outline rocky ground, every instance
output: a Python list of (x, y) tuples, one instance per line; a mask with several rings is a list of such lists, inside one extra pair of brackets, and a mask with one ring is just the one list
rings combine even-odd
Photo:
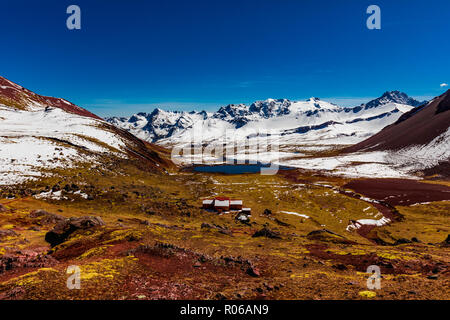
[[(129, 168), (126, 174), (88, 172), (78, 169), (28, 184), (0, 189), (0, 299), (450, 299), (450, 224), (450, 183), (443, 181), (412, 182), (415, 187), (396, 181), (381, 180), (383, 193), (375, 192), (377, 182), (325, 177), (298, 170), (285, 171), (275, 176), (206, 174), (186, 171), (161, 175)], [(234, 212), (219, 214), (201, 209), (201, 199), (221, 195), (241, 199), (253, 211), (248, 220), (239, 220)], [(367, 289), (367, 268), (372, 264), (381, 268), (381, 289)], [(383, 215), (391, 217), (387, 225), (348, 229), (350, 223), (362, 219), (381, 219)], [(68, 266), (80, 267), (81, 289), (67, 289)], [(437, 188), (442, 196), (438, 199), (428, 198)]]

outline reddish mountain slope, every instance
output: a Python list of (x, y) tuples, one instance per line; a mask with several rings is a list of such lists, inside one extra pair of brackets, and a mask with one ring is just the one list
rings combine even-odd
[(0, 76), (0, 185), (14, 184), (41, 177), (46, 172), (85, 166), (103, 168), (100, 170), (114, 170), (110, 167), (122, 168), (122, 164), (131, 165), (145, 171), (158, 172), (164, 172), (175, 165), (169, 160), (169, 151), (146, 142), (136, 137), (130, 133), (109, 123), (92, 113), (63, 99), (42, 96), (34, 93)]
[(18, 109), (25, 110), (31, 105), (47, 107), (54, 107), (62, 109), (67, 112), (83, 116), (90, 117), (97, 119), (101, 119), (100, 117), (64, 99), (44, 96), (35, 93), (0, 76), (0, 103), (9, 106), (14, 107)]
[(346, 149), (345, 152), (367, 151), (390, 150), (397, 150), (416, 145), (425, 145), (446, 131), (450, 124), (450, 89), (447, 92), (435, 98), (427, 104), (417, 107), (406, 113), (395, 123), (386, 127), (378, 133), (371, 137), (361, 142)]

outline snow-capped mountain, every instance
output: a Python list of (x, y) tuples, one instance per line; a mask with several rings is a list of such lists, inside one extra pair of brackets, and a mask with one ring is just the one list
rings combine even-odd
[(448, 169), (450, 164), (450, 89), (447, 92), (433, 99), (428, 103), (417, 107), (406, 113), (397, 121), (369, 138), (357, 144), (346, 149), (347, 152), (372, 152), (377, 151), (386, 152), (388, 161), (399, 166), (407, 167), (411, 170), (422, 170), (440, 174), (448, 177), (450, 173)]
[(157, 170), (165, 165), (165, 161), (152, 149), (151, 145), (135, 137), (125, 130), (117, 128), (90, 112), (63, 99), (42, 96), (28, 90), (0, 76), (0, 185), (5, 185), (19, 183), (45, 175), (56, 169), (70, 168), (82, 164), (97, 168), (105, 164), (105, 160), (112, 161), (116, 159), (135, 159), (146, 162), (150, 168)]
[(150, 113), (141, 112), (133, 115), (129, 118), (121, 117), (115, 117), (107, 118), (106, 121), (130, 132), (140, 138), (150, 142), (154, 142), (172, 135), (177, 130), (182, 130), (187, 129), (193, 125), (197, 121), (202, 121), (210, 116), (205, 112), (168, 112), (158, 108)]
[(416, 100), (410, 97), (406, 94), (402, 92), (398, 91), (388, 91), (390, 92), (385, 92), (382, 96), (367, 103), (360, 106), (366, 109), (375, 108), (381, 105), (390, 103), (394, 103), (413, 106), (415, 107), (423, 104), (427, 102), (426, 101), (422, 101), (422, 102)]
[(350, 176), (351, 177), (401, 177), (414, 178), (418, 176), (432, 176), (436, 178), (442, 177), (448, 179), (450, 172), (450, 90), (445, 93), (433, 99), (428, 103), (421, 104), (400, 116), (395, 122), (385, 127), (381, 131), (358, 143), (332, 154), (325, 154), (314, 157), (294, 157), (278, 159), (279, 164), (305, 169), (318, 170), (325, 174)]
[(233, 104), (221, 107), (217, 112), (212, 113), (204, 112), (173, 112), (156, 109), (151, 113), (139, 113), (127, 118), (112, 117), (105, 120), (128, 131), (143, 139), (163, 145), (174, 145), (192, 142), (193, 135), (196, 142), (208, 143), (221, 138), (230, 133), (237, 139), (245, 139), (253, 135), (257, 131), (278, 135), (281, 143), (289, 145), (302, 144), (338, 145), (356, 143), (374, 134), (386, 126), (396, 121), (404, 113), (421, 104), (417, 101), (398, 91), (385, 92), (381, 97), (356, 107), (346, 108), (315, 98), (311, 98), (305, 101), (291, 101), (287, 99), (270, 99), (255, 102), (250, 105), (240, 104)]

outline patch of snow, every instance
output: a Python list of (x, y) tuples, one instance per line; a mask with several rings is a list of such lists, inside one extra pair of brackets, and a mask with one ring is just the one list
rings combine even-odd
[(63, 200), (68, 198), (62, 196), (62, 191), (58, 191), (54, 192), (53, 191), (49, 191), (47, 192), (43, 192), (37, 195), (34, 195), (34, 198), (39, 199), (46, 199), (59, 200)]
[(391, 222), (391, 221), (389, 218), (383, 217), (382, 218), (378, 220), (370, 219), (362, 219), (358, 220), (354, 223), (350, 223), (346, 228), (347, 231), (350, 231), (355, 230), (360, 228), (364, 225), (383, 226)]
[(310, 218), (310, 217), (304, 214), (301, 214), (296, 212), (284, 211), (280, 211), (281, 213), (285, 213), (290, 215), (294, 215), (308, 219)]

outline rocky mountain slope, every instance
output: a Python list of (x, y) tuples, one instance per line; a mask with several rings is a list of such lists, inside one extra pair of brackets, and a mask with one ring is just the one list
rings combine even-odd
[(63, 169), (81, 165), (100, 168), (106, 164), (122, 159), (134, 160), (145, 165), (148, 170), (161, 171), (165, 167), (170, 166), (170, 162), (164, 159), (159, 152), (160, 148), (138, 139), (131, 134), (108, 123), (90, 112), (63, 99), (42, 96), (32, 92), (0, 76), (0, 185), (16, 184), (48, 174), (53, 170)]

